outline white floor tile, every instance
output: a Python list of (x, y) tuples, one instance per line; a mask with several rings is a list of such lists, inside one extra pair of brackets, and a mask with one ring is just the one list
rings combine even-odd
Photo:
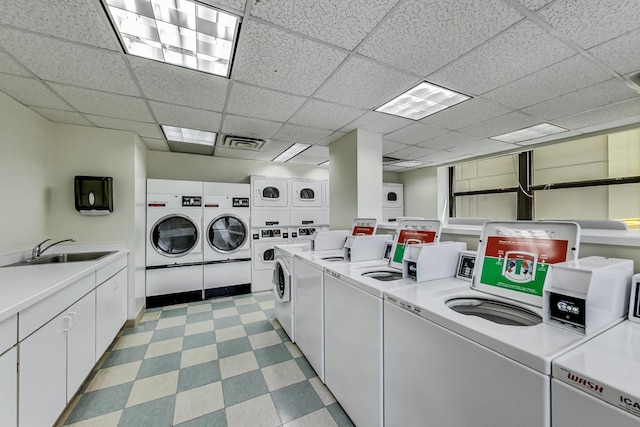
[(253, 312), (240, 315), (240, 318), (243, 324), (245, 324), (266, 320), (268, 320), (264, 313), (261, 311), (255, 311), (257, 312)]
[(294, 360), (290, 360), (278, 364), (262, 368), (262, 373), (265, 379), (269, 391), (273, 391), (289, 385), (297, 383), (306, 380), (306, 377)]
[(275, 307), (275, 303), (272, 299), (272, 301), (266, 301), (258, 303), (263, 310), (274, 309)]
[(266, 394), (226, 408), (227, 421), (228, 427), (245, 427), (249, 426), (256, 427), (272, 427), (279, 426), (281, 422), (274, 404), (269, 394)]
[(252, 335), (248, 337), (251, 344), (253, 350), (255, 350), (266, 347), (282, 343), (282, 340), (278, 334), (274, 331), (268, 331), (261, 333)]
[(181, 304), (176, 304), (168, 306), (163, 307), (163, 311), (167, 311), (177, 309), (188, 307), (189, 304), (187, 303), (179, 303)]
[(259, 369), (257, 361), (253, 352), (248, 352), (220, 359), (220, 364), (221, 378), (224, 379), (228, 378), (248, 372)]
[(119, 338), (113, 350), (118, 350), (146, 344), (150, 343), (153, 334), (153, 330), (149, 332), (140, 333), (138, 334), (124, 335)]
[(215, 331), (216, 338), (216, 342), (222, 342), (238, 338), (245, 337), (247, 334), (242, 325), (221, 329)]
[(89, 392), (134, 381), (142, 363), (141, 361), (136, 361), (99, 370), (85, 391)]
[(182, 326), (186, 324), (186, 316), (176, 316), (174, 317), (165, 318), (158, 320), (158, 322), (156, 328), (157, 330), (162, 329), (178, 326)]
[(214, 329), (214, 324), (213, 320), (209, 320), (201, 322), (187, 324), (185, 327), (185, 331), (184, 335), (187, 336), (207, 332), (212, 332)]
[(217, 344), (212, 344), (183, 351), (181, 356), (181, 360), (180, 369), (196, 365), (213, 361), (218, 359)]
[(147, 402), (163, 397), (171, 395), (176, 393), (179, 374), (178, 370), (167, 373), (154, 376), (135, 381), (127, 402), (126, 407), (130, 407), (139, 404)]
[(337, 401), (330, 391), (322, 382), (319, 377), (316, 377), (309, 379), (311, 385), (325, 406), (329, 406)]
[(257, 303), (257, 300), (253, 297), (246, 297), (242, 298), (238, 298), (234, 299), (234, 304), (237, 306), (241, 306), (253, 304)]
[(222, 383), (218, 381), (214, 383), (209, 384), (182, 392), (177, 394), (176, 399), (173, 424), (176, 425), (224, 408), (224, 402), (222, 388)]
[(289, 341), (288, 341), (284, 343), (284, 344), (294, 359), (302, 356), (302, 353), (299, 348), (296, 344)]
[(207, 312), (212, 311), (212, 306), (209, 304), (198, 304), (200, 305), (189, 306), (187, 310), (187, 314), (193, 314)]
[(238, 312), (236, 307), (228, 307), (230, 308), (226, 308), (217, 310), (213, 310), (213, 317), (214, 319), (218, 319), (238, 315)]
[(283, 425), (283, 427), (339, 427), (329, 412), (326, 408), (322, 409), (292, 421)]
[(182, 337), (151, 343), (148, 345), (147, 350), (145, 354), (145, 359), (182, 351), (183, 341), (183, 337)]
[(140, 322), (154, 321), (159, 319), (162, 313), (161, 311), (158, 311), (154, 312), (146, 312), (142, 317)]
[(119, 411), (114, 412), (79, 422), (67, 425), (66, 427), (117, 427), (123, 411), (119, 409)]

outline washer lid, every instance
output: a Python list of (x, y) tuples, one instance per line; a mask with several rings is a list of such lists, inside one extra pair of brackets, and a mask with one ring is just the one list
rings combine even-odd
[(494, 295), (502, 296), (513, 300), (523, 302), (539, 307), (543, 306), (543, 288), (550, 264), (577, 259), (580, 239), (580, 226), (573, 222), (554, 222), (550, 221), (538, 222), (528, 221), (506, 222), (490, 222), (484, 223), (476, 263), (476, 273), (473, 279), (472, 288)]

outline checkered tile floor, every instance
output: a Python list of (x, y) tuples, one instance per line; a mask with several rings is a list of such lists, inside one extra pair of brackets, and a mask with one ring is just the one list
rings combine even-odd
[(95, 368), (61, 419), (59, 425), (81, 427), (145, 427), (282, 426), (291, 427), (314, 426), (349, 426), (353, 425), (333, 396), (323, 384), (296, 345), (290, 341), (273, 314), (274, 301), (270, 291), (148, 310), (137, 328), (124, 330)]

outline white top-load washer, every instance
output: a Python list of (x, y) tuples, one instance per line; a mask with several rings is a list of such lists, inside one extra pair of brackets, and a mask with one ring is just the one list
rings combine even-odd
[(205, 298), (209, 298), (250, 292), (251, 274), (250, 185), (237, 183), (219, 183), (205, 182), (203, 186), (204, 192), (203, 208), (204, 212), (204, 238), (203, 249)]
[[(363, 263), (327, 265), (324, 269), (325, 383), (356, 425), (383, 426), (383, 291), (398, 287), (414, 285), (415, 281), (403, 278), (403, 260), (410, 247), (429, 242), (431, 246), (441, 246), (435, 243), (440, 233), (440, 222), (436, 220), (408, 220), (400, 223), (396, 231), (389, 259), (386, 264)], [(466, 244), (461, 242), (448, 242), (442, 246), (453, 249), (450, 255), (454, 262), (446, 275), (438, 277), (454, 276), (460, 252), (466, 249)]]
[[(568, 222), (523, 222), (488, 222), (484, 224), (471, 288), (422, 293), (411, 287), (390, 290), (385, 295), (385, 421), (388, 426), (422, 424), (427, 420), (434, 425), (455, 427), (464, 425), (485, 426), (550, 426), (551, 363), (554, 358), (583, 343), (589, 338), (620, 322), (622, 313), (613, 310), (607, 320), (586, 335), (573, 327), (560, 327), (545, 319), (543, 307), (551, 294), (542, 293), (545, 286), (559, 289), (572, 287), (566, 284), (552, 283), (555, 264), (577, 259), (579, 243), (579, 225)], [(602, 267), (601, 262), (589, 260), (577, 268), (570, 266), (575, 272), (571, 281), (577, 288), (565, 292), (577, 296), (576, 289), (595, 289), (592, 296), (603, 295), (604, 282), (584, 286), (584, 281), (592, 277), (591, 271)], [(625, 282), (630, 279), (633, 270), (632, 261), (614, 259), (609, 267), (611, 291), (624, 292)], [(455, 287), (461, 280), (451, 278), (428, 283), (432, 285)], [(624, 300), (606, 297), (611, 309)], [(397, 348), (408, 342), (412, 345), (406, 348)], [(420, 370), (406, 370), (420, 365)]]
[(202, 182), (147, 179), (147, 211), (146, 280), (147, 308), (173, 303), (197, 300), (203, 298), (203, 274), (202, 231), (203, 215), (202, 208), (203, 186)]
[(598, 427), (604, 426), (629, 427), (640, 427), (640, 274), (633, 276), (628, 319), (563, 355), (553, 361), (552, 400), (552, 426), (565, 426)]
[(279, 245), (275, 245), (275, 261), (273, 269), (273, 289), (275, 305), (274, 310), (276, 318), (289, 337), (291, 342), (295, 342), (295, 281), (293, 259), (294, 254), (300, 252), (310, 250), (309, 242)]

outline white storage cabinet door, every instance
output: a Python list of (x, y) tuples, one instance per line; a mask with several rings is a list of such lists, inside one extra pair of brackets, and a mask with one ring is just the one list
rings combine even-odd
[(71, 400), (73, 396), (94, 366), (96, 361), (95, 348), (96, 292), (92, 291), (69, 308), (66, 312), (70, 319), (70, 325), (67, 337), (67, 401)]
[(0, 357), (0, 425), (9, 427), (13, 427), (17, 426), (17, 348), (13, 347)]
[(127, 268), (125, 268), (99, 286), (97, 290), (96, 337), (96, 347), (95, 362), (100, 359), (124, 324), (127, 318)]

